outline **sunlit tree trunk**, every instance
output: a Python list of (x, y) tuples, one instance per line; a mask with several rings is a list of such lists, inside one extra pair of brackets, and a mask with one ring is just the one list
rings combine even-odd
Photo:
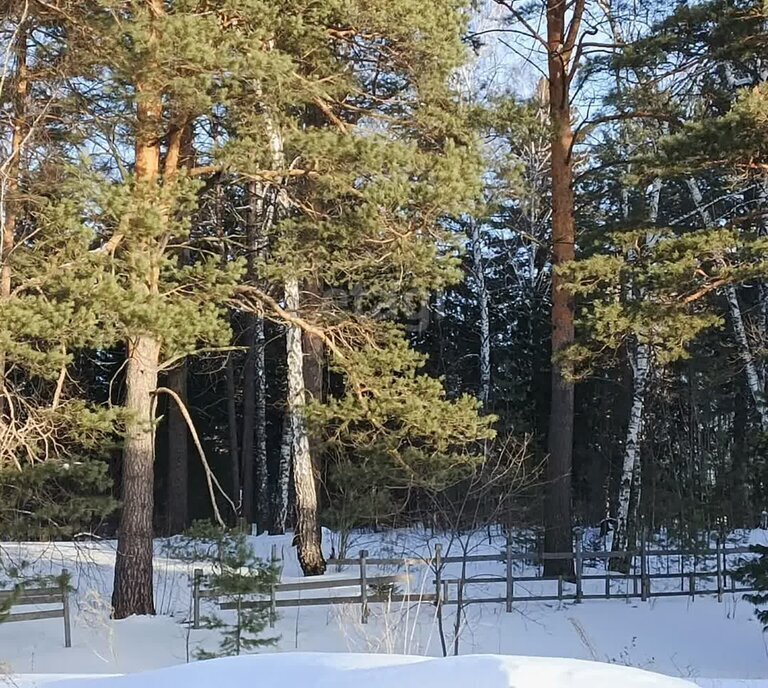
[[(14, 246), (18, 212), (17, 198), (19, 187), (19, 177), (24, 140), (27, 132), (26, 109), (29, 84), (27, 61), (27, 32), (24, 24), (25, 16), (18, 28), (14, 50), (15, 73), (10, 81), (13, 85), (13, 100), (11, 143), (8, 159), (4, 162), (0, 180), (0, 301), (8, 299), (11, 295), (12, 281), (11, 256)], [(6, 401), (5, 397), (6, 357), (5, 351), (0, 348), (0, 434), (3, 428)]]
[[(558, 269), (575, 258), (575, 234), (572, 149), (574, 140), (570, 103), (570, 85), (573, 72), (572, 55), (584, 10), (585, 0), (576, 0), (572, 12), (568, 12), (569, 4), (559, 0), (547, 0), (547, 30), (549, 93), (551, 131), (552, 263), (554, 272), (552, 280), (552, 359), (551, 400), (548, 439), (549, 456), (547, 462), (546, 475), (544, 552), (567, 552), (572, 550), (571, 481), (573, 446), (574, 400), (574, 384), (571, 378), (571, 366), (562, 357), (574, 340), (575, 301)], [(547, 559), (544, 566), (545, 576), (573, 575), (573, 561), (566, 559)]]
[[(287, 347), (287, 367), (288, 411), (291, 420), (292, 438), (293, 472), (296, 497), (296, 543), (300, 565), (305, 575), (319, 575), (325, 571), (326, 566), (321, 547), (321, 535), (318, 517), (318, 500), (306, 418), (306, 396), (304, 383), (303, 364), (302, 331), (296, 325), (288, 324), (286, 333)], [(286, 310), (290, 313), (298, 313), (300, 296), (298, 281), (290, 277), (285, 284), (285, 296)]]

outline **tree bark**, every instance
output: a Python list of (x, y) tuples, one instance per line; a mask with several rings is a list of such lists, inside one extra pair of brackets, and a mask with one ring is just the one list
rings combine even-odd
[(755, 357), (753, 353), (748, 339), (736, 288), (734, 285), (730, 284), (725, 287), (725, 293), (734, 334), (743, 365), (748, 387), (758, 416), (762, 432), (768, 434), (768, 404), (765, 397), (764, 387)]
[[(768, 432), (768, 403), (765, 397), (764, 384), (759, 372), (758, 365), (748, 339), (736, 288), (733, 284), (728, 284), (724, 289), (731, 322), (740, 357), (742, 361), (747, 382), (760, 423), (762, 432)], [(704, 201), (697, 181), (693, 178), (688, 178), (687, 184), (696, 208), (706, 228), (714, 226), (714, 220), (708, 209), (704, 207)]]
[[(11, 256), (15, 243), (15, 236), (18, 213), (18, 204), (17, 200), (22, 151), (27, 130), (26, 105), (29, 87), (29, 79), (27, 63), (27, 33), (23, 24), (19, 28), (16, 44), (14, 48), (16, 68), (13, 101), (12, 128), (10, 157), (5, 166), (0, 193), (2, 201), (0, 209), (0, 220), (2, 227), (0, 234), (0, 301), (9, 299), (12, 288), (12, 277)], [(6, 363), (6, 352), (0, 349), (0, 427), (5, 413)]]
[(289, 502), (290, 480), (293, 438), (291, 414), (287, 411), (283, 420), (283, 427), (280, 450), (280, 454), (273, 511), (273, 522), (271, 534), (284, 534), (287, 525)]
[[(146, 333), (136, 333), (127, 340), (126, 397), (124, 406), (128, 416), (122, 466), (122, 509), (119, 527), (112, 601), (114, 617), (118, 619), (133, 615), (154, 614), (153, 585), (153, 530), (154, 494), (154, 395), (157, 385), (161, 343)], [(151, 193), (158, 180), (160, 169), (160, 128), (163, 110), (162, 95), (148, 82), (136, 80), (136, 115), (135, 174), (138, 192)], [(161, 248), (145, 244), (134, 249), (150, 266), (146, 275), (141, 276), (141, 287), (151, 294), (159, 293), (159, 263), (153, 254)], [(150, 0), (155, 16), (161, 16), (164, 11), (161, 0)], [(109, 242), (119, 242), (119, 235), (114, 235)], [(179, 136), (176, 146), (182, 142)]]
[[(266, 388), (264, 319), (257, 314), (247, 313), (245, 317), (248, 349), (243, 375), (243, 437), (242, 442), (244, 495), (243, 502), (243, 514), (249, 523), (256, 522), (259, 533), (267, 529), (270, 511), (266, 432)], [(276, 211), (273, 191), (260, 184), (252, 183), (248, 187), (249, 203), (247, 230), (248, 263), (248, 279), (254, 283), (257, 279), (257, 262), (265, 256), (267, 244), (267, 235)]]
[[(575, 305), (573, 296), (567, 290), (558, 268), (575, 259), (575, 235), (572, 150), (574, 136), (571, 122), (569, 65), (584, 7), (583, 0), (577, 0), (567, 30), (566, 25), (567, 4), (561, 0), (547, 0), (547, 34), (550, 117), (551, 125), (552, 219), (553, 248), (552, 263), (554, 273), (552, 280), (552, 359), (551, 402), (548, 435), (548, 455), (546, 477), (544, 551), (549, 552), (572, 552), (571, 480), (573, 445), (574, 401), (574, 385), (571, 379), (571, 366), (563, 358), (564, 351), (574, 342), (574, 325)], [(572, 576), (574, 571), (572, 559), (545, 560), (544, 574), (549, 577), (561, 575)]]
[(730, 485), (731, 521), (728, 525), (730, 529), (750, 527), (755, 526), (751, 521), (751, 504), (748, 480), (748, 408), (743, 391), (743, 384), (737, 384), (734, 399), (732, 434)]
[(489, 303), (488, 292), (485, 279), (480, 227), (478, 223), (473, 220), (471, 228), (471, 244), (473, 263), (473, 269), (478, 298), (480, 342), (479, 353), (479, 376), (478, 399), (485, 408), (489, 403), (491, 387), (490, 334)]
[(241, 482), (240, 465), (240, 452), (238, 444), (238, 427), (236, 401), (236, 390), (234, 366), (231, 355), (228, 355), (225, 365), (225, 374), (227, 393), (227, 417), (229, 448), (229, 455), (231, 471), (232, 491), (232, 500), (235, 505), (241, 505), (241, 494), (243, 490)]
[[(646, 344), (638, 344), (632, 355), (633, 383), (633, 397), (626, 437), (621, 480), (619, 490), (615, 529), (612, 548), (614, 552), (625, 551), (634, 547), (634, 543), (628, 539), (628, 532), (631, 528), (629, 522), (630, 518), (633, 487), (639, 491), (639, 477), (640, 463), (639, 459), (646, 391), (650, 368), (650, 347)], [(628, 573), (632, 557), (618, 557), (610, 560), (610, 570)], [(639, 501), (638, 494), (635, 501)]]
[[(303, 365), (303, 374), (306, 397), (308, 401), (323, 403), (324, 399), (324, 375), (325, 345), (318, 337), (303, 330), (302, 335)], [(324, 469), (322, 453), (323, 437), (317, 433), (308, 429), (308, 438), (318, 496), (318, 510), (324, 506)], [(312, 294), (314, 298), (320, 298), (320, 287), (315, 283), (306, 283), (304, 287), (305, 293)]]
[[(306, 402), (303, 369), (303, 358), (302, 335), (300, 328), (294, 325), (288, 325), (286, 335), (287, 345), (288, 411), (291, 421), (294, 483), (296, 495), (296, 543), (300, 565), (305, 575), (319, 575), (325, 572), (326, 566), (321, 547), (321, 534), (318, 518), (318, 504), (315, 477), (305, 414)], [(290, 313), (297, 313), (299, 309), (299, 287), (297, 279), (289, 278), (285, 284), (286, 310)]]
[[(188, 489), (189, 432), (186, 422), (176, 403), (169, 403), (167, 423), (169, 465), (168, 470), (168, 534), (177, 534), (183, 532), (189, 524)], [(188, 404), (188, 366), (186, 358), (181, 364), (169, 371), (167, 378), (168, 387), (174, 391), (186, 406)]]
[(112, 600), (114, 618), (121, 619), (133, 615), (151, 615), (155, 613), (153, 590), (153, 544), (154, 426), (154, 394), (157, 387), (160, 343), (148, 336), (139, 336), (128, 340), (128, 357), (126, 371), (126, 396), (124, 406), (129, 418), (124, 445), (122, 479), (122, 509), (118, 536), (114, 586)]
[[(652, 368), (652, 351), (650, 345), (637, 343), (630, 353), (633, 385), (632, 401), (624, 448), (624, 454), (617, 506), (616, 522), (611, 551), (618, 552), (634, 549), (636, 540), (642, 487), (641, 448), (647, 388)], [(653, 183), (649, 203), (649, 223), (653, 226), (657, 224), (660, 201), (661, 181), (658, 177)], [(628, 573), (631, 565), (631, 557), (617, 557), (609, 560), (609, 569), (617, 572)], [(658, 239), (658, 235), (653, 233), (646, 236), (646, 244), (651, 247)], [(628, 195), (623, 199), (625, 220), (629, 217)], [(643, 299), (643, 293), (633, 293), (631, 297)], [(634, 290), (634, 285), (630, 285), (630, 289)]]

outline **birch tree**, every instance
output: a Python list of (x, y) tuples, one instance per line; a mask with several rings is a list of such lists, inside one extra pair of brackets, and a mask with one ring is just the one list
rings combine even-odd
[[(765, 397), (765, 382), (761, 375), (757, 361), (750, 344), (735, 284), (727, 283), (723, 288), (728, 309), (729, 317), (738, 348), (739, 356), (742, 362), (747, 383), (760, 423), (763, 432), (768, 432), (768, 404)], [(707, 228), (712, 228), (716, 226), (713, 214), (704, 203), (704, 199), (699, 184), (695, 178), (689, 177), (686, 182), (697, 212), (700, 216), (703, 224)]]

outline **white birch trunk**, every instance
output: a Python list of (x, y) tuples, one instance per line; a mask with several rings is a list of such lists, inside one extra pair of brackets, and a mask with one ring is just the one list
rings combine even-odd
[[(247, 314), (247, 337), (249, 350), (243, 370), (243, 438), (242, 442), (244, 499), (243, 504), (243, 515), (251, 522), (256, 521), (259, 533), (267, 528), (270, 507), (266, 436), (266, 391), (264, 319), (260, 313)], [(249, 205), (247, 227), (248, 267), (248, 279), (255, 283), (257, 279), (257, 264), (265, 257), (268, 238), (276, 212), (277, 199), (274, 190), (253, 182), (248, 187)]]
[[(634, 543), (628, 543), (628, 536), (631, 524), (633, 531), (637, 526), (629, 522), (631, 503), (639, 504), (640, 474), (640, 445), (644, 421), (645, 396), (650, 369), (650, 347), (646, 344), (638, 344), (632, 354), (633, 384), (633, 396), (626, 438), (616, 514), (616, 525), (612, 547), (613, 551), (625, 551), (628, 545), (632, 547)], [(613, 558), (610, 569), (622, 571), (629, 566), (629, 558)], [(632, 499), (633, 484), (639, 493)]]
[[(766, 402), (763, 385), (757, 363), (749, 342), (735, 285), (726, 285), (725, 292), (730, 318), (740, 357), (742, 361), (748, 386), (759, 417), (762, 431), (768, 433), (768, 406)], [(714, 220), (710, 212), (704, 206), (703, 198), (698, 184), (695, 179), (689, 178), (687, 182), (692, 198), (705, 226), (714, 227)]]
[(284, 418), (280, 449), (280, 455), (274, 503), (272, 534), (284, 534), (287, 525), (289, 501), (290, 479), (293, 440), (292, 423), (290, 414), (286, 413)]
[[(320, 532), (317, 515), (318, 503), (313, 464), (311, 456), (306, 417), (306, 400), (303, 367), (302, 330), (297, 326), (288, 324), (286, 335), (287, 361), (288, 412), (291, 420), (294, 486), (296, 494), (296, 543), (300, 565), (305, 575), (319, 575), (325, 571), (325, 562), (322, 554)], [(285, 283), (285, 307), (290, 314), (297, 314), (299, 310), (300, 295), (298, 281), (294, 278), (288, 278)]]
[(729, 309), (730, 317), (735, 337), (743, 364), (748, 386), (759, 417), (762, 431), (768, 433), (768, 405), (766, 401), (760, 373), (749, 343), (735, 286), (727, 284), (725, 291)]
[[(625, 442), (621, 476), (616, 513), (616, 525), (612, 545), (612, 551), (625, 551), (634, 546), (635, 542), (630, 542), (630, 534), (636, 533), (642, 487), (641, 448), (647, 387), (651, 371), (651, 362), (652, 354), (650, 345), (638, 342), (630, 353), (633, 390), (631, 407)], [(652, 226), (657, 223), (661, 188), (661, 179), (654, 179), (649, 200), (649, 221)], [(625, 572), (629, 570), (631, 558), (614, 558), (609, 561), (609, 569)], [(623, 191), (624, 214), (626, 219), (629, 214), (628, 193)], [(655, 233), (649, 233), (646, 238), (646, 245), (650, 247), (657, 241), (658, 237)], [(642, 292), (638, 297), (643, 298)]]
[[(288, 324), (286, 334), (287, 364), (287, 408), (292, 436), (292, 452), (296, 507), (295, 541), (300, 565), (305, 575), (318, 575), (324, 573), (326, 565), (322, 552), (320, 527), (318, 517), (318, 497), (306, 418), (306, 395), (303, 372), (302, 330), (293, 324)], [(276, 170), (285, 169), (285, 159), (282, 135), (275, 121), (267, 111), (264, 119), (269, 142), (272, 161)], [(264, 227), (271, 227), (280, 208), (287, 209), (290, 201), (278, 185), (273, 189), (272, 200), (264, 210)], [(300, 307), (300, 293), (298, 280), (290, 276), (285, 282), (285, 307), (288, 313), (297, 315)], [(281, 483), (280, 489), (286, 487)]]
[(489, 302), (488, 293), (485, 280), (480, 227), (478, 223), (473, 221), (471, 227), (471, 241), (473, 261), (473, 268), (477, 291), (480, 321), (479, 320), (480, 336), (479, 365), (479, 383), (478, 398), (485, 408), (489, 404), (491, 386), (490, 337)]

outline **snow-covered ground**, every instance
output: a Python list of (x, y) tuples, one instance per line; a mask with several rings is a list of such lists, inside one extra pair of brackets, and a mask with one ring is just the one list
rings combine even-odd
[[(468, 607), (459, 631), (459, 652), (463, 655), (492, 654), (575, 658), (628, 666), (691, 680), (706, 688), (768, 688), (768, 648), (750, 605), (728, 593), (721, 604), (713, 597), (655, 599), (650, 602), (615, 600), (592, 600), (581, 603), (517, 603), (512, 613), (506, 613), (503, 605), (476, 605)], [(191, 565), (169, 558), (158, 541), (155, 578), (158, 618), (132, 618), (117, 623), (109, 619), (114, 543), (2, 544), (2, 557), (18, 562), (27, 561), (31, 571), (48, 572), (68, 568), (77, 591), (73, 597), (73, 648), (64, 649), (61, 619), (0, 625), (0, 662), (15, 674), (123, 674), (157, 669), (186, 662), (197, 647), (216, 645), (213, 631), (189, 630)], [(395, 605), (389, 611), (372, 604), (369, 624), (361, 624), (359, 606), (303, 607), (282, 610), (274, 632), (281, 640), (266, 652), (346, 652), (439, 657), (443, 653), (434, 605), (426, 604)], [(504, 540), (478, 535), (468, 539), (450, 540), (412, 531), (379, 535), (359, 535), (352, 550), (367, 549), (371, 556), (414, 556), (428, 554), (441, 539), (446, 555), (455, 555), (466, 549), (474, 554), (501, 550)], [(284, 561), (283, 581), (300, 575), (290, 537), (253, 537), (254, 548), (267, 559), (274, 544)], [(432, 574), (423, 569), (411, 572), (410, 592), (430, 591)], [(503, 564), (494, 562), (470, 566), (468, 576), (503, 573)], [(443, 624), (446, 643), (453, 650), (455, 607), (448, 607)], [(470, 596), (484, 595), (484, 585), (474, 585)], [(750, 534), (750, 542), (763, 541), (765, 533)], [(458, 575), (456, 565), (447, 574)], [(330, 570), (328, 576), (344, 575)]]
[[(48, 688), (150, 688), (182, 685), (186, 688), (209, 688), (213, 685), (225, 685), (229, 688), (252, 688), (256, 677), (258, 685), (285, 688), (357, 688), (426, 688), (618, 688), (694, 688), (688, 682), (635, 669), (575, 660), (489, 656), (467, 656), (437, 659), (410, 656), (355, 654), (307, 654), (240, 657), (172, 667), (145, 674), (132, 674), (124, 676), (86, 679), (78, 678), (47, 684)], [(24, 688), (35, 688), (43, 684), (29, 677), (22, 679)]]

